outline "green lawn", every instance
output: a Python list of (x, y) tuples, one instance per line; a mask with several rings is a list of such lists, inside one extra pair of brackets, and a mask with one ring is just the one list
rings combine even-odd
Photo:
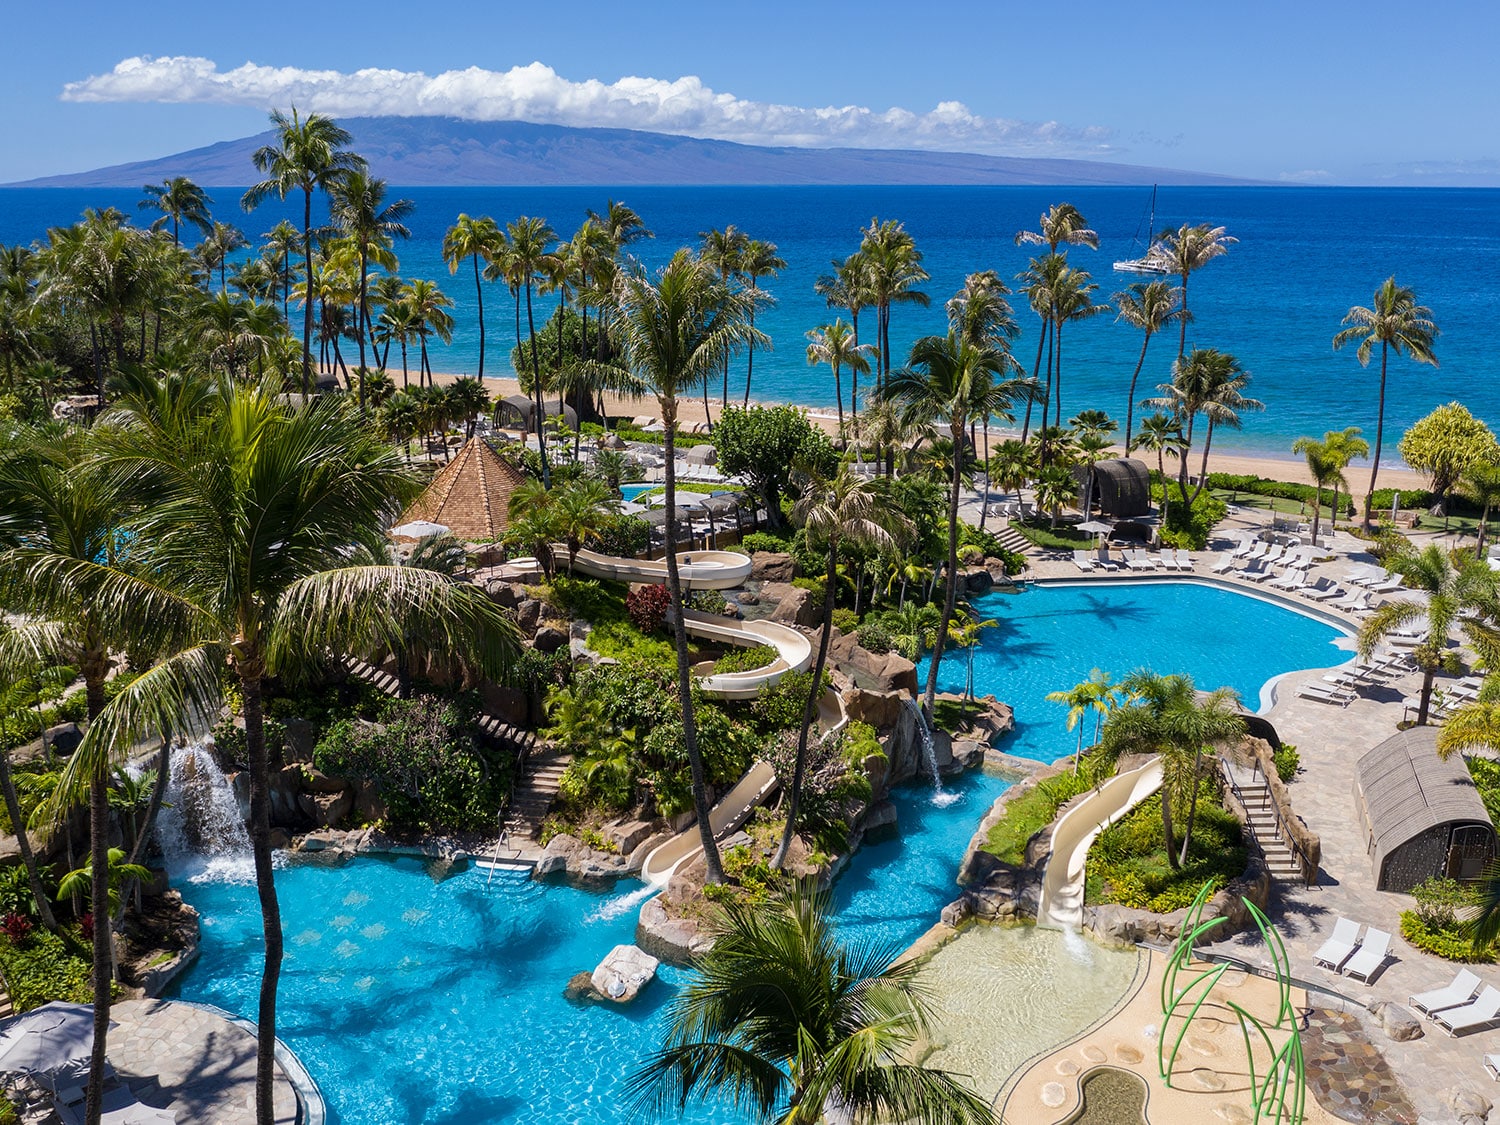
[(1022, 862), (1027, 841), (1038, 831), (1052, 821), (1060, 807), (1074, 796), (1091, 787), (1087, 777), (1067, 772), (1040, 783), (1030, 791), (1007, 802), (1003, 818), (992, 827), (983, 850), (1012, 865), (1018, 865)]

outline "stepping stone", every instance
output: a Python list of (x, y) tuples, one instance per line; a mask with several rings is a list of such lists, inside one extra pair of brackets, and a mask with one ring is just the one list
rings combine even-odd
[(1207, 1057), (1216, 1057), (1220, 1053), (1218, 1045), (1208, 1039), (1201, 1037), (1189, 1036), (1184, 1041), (1184, 1046), (1194, 1053)]
[(1216, 1116), (1232, 1125), (1251, 1125), (1253, 1118), (1251, 1113), (1242, 1105), (1235, 1103), (1222, 1103), (1213, 1109)]
[(1122, 1043), (1115, 1045), (1115, 1054), (1117, 1059), (1128, 1064), (1136, 1064), (1141, 1062), (1144, 1056), (1139, 1049), (1131, 1045)]
[(1248, 974), (1242, 970), (1230, 969), (1217, 981), (1217, 987), (1224, 988), (1237, 988), (1242, 986), (1248, 978)]
[(1082, 1049), (1081, 1054), (1086, 1061), (1096, 1064), (1102, 1063), (1107, 1060), (1107, 1055), (1104, 1050), (1097, 1046), (1093, 1045), (1089, 1045)]
[(1066, 1077), (1074, 1077), (1079, 1073), (1080, 1069), (1079, 1065), (1072, 1060), (1066, 1058), (1059, 1061), (1056, 1065), (1056, 1073), (1061, 1076)]
[(1196, 1085), (1202, 1090), (1214, 1092), (1222, 1091), (1226, 1084), (1224, 1078), (1215, 1071), (1207, 1068), (1199, 1068), (1190, 1072), (1189, 1076)]
[(1050, 1082), (1043, 1085), (1040, 1096), (1042, 1103), (1048, 1107), (1053, 1108), (1060, 1107), (1065, 1101), (1067, 1097), (1066, 1089), (1061, 1083)]

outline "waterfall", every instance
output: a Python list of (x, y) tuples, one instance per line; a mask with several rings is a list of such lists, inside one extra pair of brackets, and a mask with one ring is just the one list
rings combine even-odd
[(915, 699), (905, 699), (903, 705), (914, 713), (914, 720), (922, 748), (924, 760), (933, 783), (933, 795), (930, 802), (938, 807), (947, 807), (962, 799), (962, 794), (944, 792), (936, 756), (933, 736), (920, 706)]
[(250, 842), (240, 808), (227, 779), (209, 750), (198, 744), (173, 750), (170, 777), (157, 824), (157, 835), (170, 875), (185, 876), (192, 882), (254, 882), (254, 873)]
[(591, 923), (613, 920), (628, 912), (662, 890), (661, 886), (647, 883), (629, 892), (616, 895), (610, 898), (586, 916), (585, 923)]

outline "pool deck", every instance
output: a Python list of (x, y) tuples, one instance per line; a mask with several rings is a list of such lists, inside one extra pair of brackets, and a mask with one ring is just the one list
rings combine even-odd
[[(194, 1005), (164, 1000), (129, 1000), (112, 1005), (107, 1055), (119, 1076), (133, 1087), (154, 1079), (160, 1090), (148, 1092), (143, 1100), (156, 1107), (175, 1110), (178, 1121), (198, 1125), (252, 1125), (255, 1121), (256, 1040), (253, 1033), (213, 1012)], [(283, 1068), (277, 1063), (274, 1090), (275, 1121), (280, 1125), (293, 1125), (297, 1119), (297, 1095)]]
[[(1353, 797), (1356, 759), (1394, 733), (1404, 716), (1403, 698), (1416, 694), (1422, 678), (1416, 672), (1385, 686), (1366, 690), (1345, 708), (1295, 696), (1298, 686), (1319, 680), (1325, 669), (1309, 669), (1280, 678), (1265, 714), (1284, 742), (1298, 746), (1302, 768), (1289, 789), (1295, 811), (1320, 838), (1322, 845), (1321, 878), (1312, 888), (1278, 882), (1268, 912), (1285, 940), (1294, 977), (1353, 1001), (1343, 1006), (1387, 1063), (1424, 1124), (1456, 1121), (1455, 1099), (1468, 1094), (1500, 1104), (1500, 1087), (1482, 1067), (1483, 1054), (1500, 1051), (1500, 1028), (1451, 1039), (1428, 1020), (1423, 1020), (1424, 1037), (1404, 1042), (1391, 1040), (1367, 1008), (1378, 1000), (1405, 1005), (1410, 994), (1446, 985), (1460, 966), (1410, 947), (1399, 935), (1399, 916), (1413, 901), (1406, 895), (1376, 891)], [(1369, 985), (1315, 966), (1313, 956), (1341, 915), (1392, 934), (1391, 955), (1383, 969)], [(1318, 604), (1259, 585), (1212, 574), (1209, 570), (1229, 541), (1221, 538), (1197, 555), (1193, 572), (1085, 575), (1066, 557), (1031, 556), (1032, 579), (1109, 579), (1124, 582), (1173, 577), (1203, 579), (1317, 614)], [(1353, 565), (1374, 562), (1363, 541), (1341, 532), (1334, 538), (1335, 561), (1312, 568), (1311, 576), (1337, 578)], [(1270, 962), (1257, 934), (1242, 934), (1212, 947), (1268, 969)], [(1220, 525), (1220, 531), (1267, 528), (1270, 513), (1242, 508)], [(1500, 966), (1470, 966), (1486, 984), (1500, 988)], [(1326, 608), (1320, 615), (1357, 629), (1359, 619)], [(1401, 1114), (1376, 1115), (1349, 1120), (1400, 1122)], [(1408, 537), (1420, 546), (1445, 537), (1427, 533)], [(1351, 1058), (1349, 1082), (1365, 1067)], [(1500, 1121), (1500, 1108), (1488, 1120)]]

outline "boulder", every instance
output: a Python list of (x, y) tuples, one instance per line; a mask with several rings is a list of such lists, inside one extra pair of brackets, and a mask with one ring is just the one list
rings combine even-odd
[(604, 999), (594, 987), (592, 974), (587, 971), (580, 971), (572, 976), (563, 992), (564, 998), (570, 1001), (594, 1001)]
[(982, 595), (992, 589), (994, 585), (994, 580), (989, 570), (981, 565), (973, 565), (962, 568), (961, 575), (964, 588), (970, 596)]
[(1481, 1122), (1485, 1121), (1492, 1107), (1491, 1101), (1483, 1094), (1469, 1086), (1458, 1086), (1450, 1089), (1445, 1096), (1444, 1101), (1460, 1121), (1471, 1118)]
[(821, 607), (813, 597), (811, 591), (797, 587), (791, 587), (778, 603), (771, 616), (773, 622), (810, 628), (818, 624), (821, 619)]
[(653, 834), (654, 826), (650, 821), (621, 819), (605, 826), (603, 833), (604, 838), (614, 845), (622, 856), (629, 856), (637, 846)]
[(592, 973), (591, 982), (593, 989), (608, 1001), (620, 1004), (630, 1003), (656, 975), (659, 960), (635, 945), (620, 944), (614, 947)]
[(877, 692), (855, 687), (845, 691), (842, 698), (845, 710), (851, 721), (863, 722), (879, 730), (888, 730), (897, 722), (910, 695), (895, 691)]
[[(1423, 1037), (1425, 1033), (1417, 1016), (1408, 1008), (1398, 1003), (1381, 1000), (1370, 1007), (1371, 1014), (1380, 1019), (1383, 1030), (1390, 1039), (1403, 1042)], [(1488, 1112), (1488, 1102), (1479, 1117)]]
[(753, 553), (751, 579), (769, 582), (781, 582), (788, 583), (797, 576), (797, 567), (791, 555), (783, 553), (760, 551)]
[(535, 633), (542, 614), (542, 605), (538, 600), (526, 597), (519, 600), (515, 608), (517, 624), (523, 634), (529, 637)]
[(331, 794), (343, 792), (349, 788), (349, 784), (344, 779), (331, 777), (314, 768), (304, 768), (302, 772), (302, 787), (306, 793)]
[(647, 900), (640, 912), (636, 932), (636, 945), (661, 961), (685, 966), (694, 957), (707, 951), (712, 945), (712, 939), (701, 931), (697, 922), (689, 918), (676, 918), (669, 916), (659, 897)]
[(78, 724), (73, 722), (67, 722), (52, 726), (45, 731), (43, 737), (45, 742), (56, 754), (71, 755), (81, 743), (83, 736)]
[(864, 816), (863, 822), (864, 842), (875, 842), (899, 835), (898, 820), (898, 812), (895, 805), (890, 800), (881, 800), (873, 804)]
[(317, 740), (317, 731), (311, 722), (299, 717), (294, 717), (287, 720), (284, 727), (286, 743), (285, 757), (288, 762), (311, 763), (313, 759), (313, 753)]
[(752, 606), (760, 604), (760, 599), (759, 595), (753, 592), (746, 590), (735, 596), (740, 605), (748, 605)]
[(520, 587), (502, 579), (495, 578), (487, 581), (485, 585), (486, 592), (491, 599), (504, 608), (515, 609), (524, 597), (524, 590)]
[(303, 793), (299, 799), (299, 805), (307, 819), (320, 828), (337, 826), (352, 810), (354, 802), (352, 790), (344, 789), (334, 793)]
[(560, 834), (550, 840), (534, 867), (534, 877), (539, 879), (558, 873), (565, 873), (568, 869), (570, 858), (585, 846), (572, 835)]
[(552, 625), (544, 625), (536, 631), (533, 643), (538, 652), (553, 653), (567, 644), (569, 639), (567, 632)]

